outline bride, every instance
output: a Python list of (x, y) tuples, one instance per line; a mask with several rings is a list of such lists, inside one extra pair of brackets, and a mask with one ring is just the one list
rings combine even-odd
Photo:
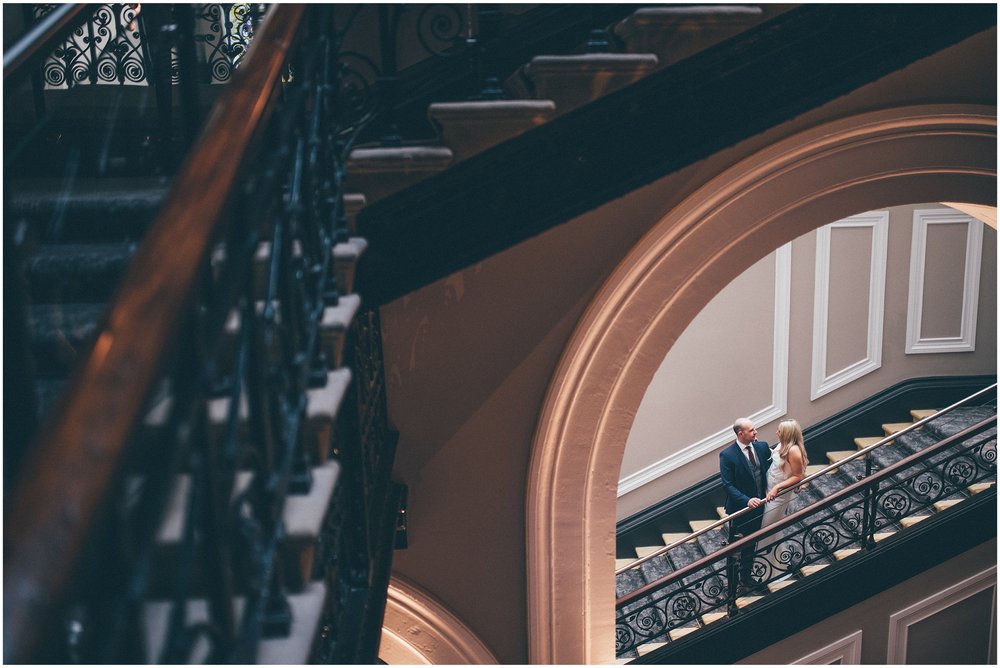
[[(778, 495), (782, 491), (792, 487), (804, 478), (808, 461), (801, 426), (794, 420), (785, 420), (780, 423), (777, 430), (778, 442), (772, 449), (772, 462), (767, 472), (767, 480), (768, 490), (762, 523), (762, 528), (779, 521), (790, 513), (789, 503), (791, 499), (791, 494)], [(774, 553), (766, 556), (773, 569), (784, 570), (788, 567), (779, 557), (779, 547), (775, 546)], [(778, 541), (781, 531), (762, 540), (758, 545), (759, 554), (764, 554), (764, 549)]]

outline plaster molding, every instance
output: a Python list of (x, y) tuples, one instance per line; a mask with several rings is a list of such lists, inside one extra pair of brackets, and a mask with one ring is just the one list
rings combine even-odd
[[(974, 352), (977, 326), (983, 231), (983, 223), (979, 220), (951, 209), (918, 209), (913, 212), (913, 230), (910, 261), (910, 272), (906, 336), (906, 354)], [(965, 255), (962, 311), (959, 336), (926, 338), (921, 335), (928, 227), (935, 224), (950, 224), (964, 223), (967, 227), (966, 251)]]
[(996, 110), (994, 106), (930, 105), (887, 109), (842, 119), (809, 129), (759, 151), (710, 180), (672, 210), (641, 239), (596, 294), (578, 324), (555, 371), (538, 418), (526, 493), (526, 561), (529, 658), (530, 663), (609, 664), (615, 660), (615, 602), (614, 569), (617, 478), (627, 437), (644, 392), (663, 357), (702, 307), (731, 280), (773, 250), (826, 222), (864, 210), (922, 201), (958, 201), (996, 206)]
[[(775, 252), (774, 300), (771, 385), (772, 389), (771, 403), (748, 416), (755, 424), (762, 425), (785, 415), (787, 411), (787, 398), (791, 293), (791, 244), (785, 244)], [(688, 463), (713, 452), (733, 441), (732, 427), (728, 425), (718, 431), (634, 473), (619, 480), (617, 496), (620, 497), (641, 487)]]
[(797, 665), (805, 664), (820, 665), (830, 665), (834, 664), (847, 665), (861, 665), (862, 629), (855, 632), (801, 658), (791, 663)]
[(379, 652), (379, 658), (390, 665), (414, 665), (499, 664), (498, 660), (485, 644), (457, 617), (432, 595), (402, 576), (392, 575), (390, 579)]
[(996, 629), (996, 565), (890, 615), (889, 622), (887, 657), (887, 664), (906, 664), (909, 627), (950, 607), (982, 591), (989, 589), (994, 589), (994, 601), (991, 621), (990, 646), (993, 647)]
[[(816, 242), (812, 366), (810, 399), (815, 400), (881, 367), (883, 335), (887, 253), (888, 249), (888, 210), (858, 214), (817, 229)], [(869, 274), (868, 312), (865, 357), (833, 373), (828, 373), (826, 366), (828, 350), (829, 322), (830, 257), (832, 233), (836, 229), (857, 227), (871, 228), (871, 258)]]

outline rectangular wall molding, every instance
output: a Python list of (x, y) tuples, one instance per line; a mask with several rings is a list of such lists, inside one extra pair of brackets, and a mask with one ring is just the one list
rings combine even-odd
[(934, 594), (895, 613), (890, 616), (887, 655), (887, 664), (906, 664), (909, 627), (950, 607), (986, 589), (994, 589), (994, 594), (990, 638), (995, 638), (996, 630), (996, 565), (971, 577)]
[[(983, 222), (953, 209), (919, 209), (914, 211), (910, 267), (906, 338), (906, 354), (972, 352), (975, 348), (980, 280), (983, 231)], [(967, 226), (967, 240), (965, 254), (962, 308), (958, 335), (951, 337), (924, 337), (920, 331), (923, 320), (927, 254), (928, 226), (941, 224), (963, 224)]]
[(807, 655), (793, 662), (795, 664), (830, 665), (834, 664), (847, 665), (857, 665), (861, 664), (862, 630), (858, 630), (853, 633)]
[[(888, 211), (878, 211), (859, 214), (817, 229), (811, 389), (810, 399), (814, 400), (863, 376), (881, 367), (888, 235)], [(831, 233), (837, 228), (871, 227), (871, 259), (869, 273), (869, 287), (866, 356), (843, 368), (830, 372), (826, 369), (829, 338), (829, 318)]]
[[(747, 417), (760, 426), (785, 415), (787, 411), (787, 399), (791, 297), (791, 244), (786, 244), (775, 251), (775, 272), (774, 291), (772, 389), (771, 404), (755, 412)], [(734, 436), (731, 424), (697, 442), (621, 479), (618, 485), (617, 497), (620, 497), (690, 462), (709, 454), (733, 440)]]

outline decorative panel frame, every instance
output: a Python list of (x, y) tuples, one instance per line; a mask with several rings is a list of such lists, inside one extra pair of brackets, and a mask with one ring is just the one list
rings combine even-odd
[[(888, 211), (873, 211), (851, 216), (817, 229), (814, 302), (812, 368), (810, 399), (815, 400), (881, 367), (888, 236)], [(872, 229), (871, 260), (869, 270), (869, 301), (866, 352), (865, 357), (833, 373), (828, 373), (826, 367), (828, 345), (831, 236), (833, 229), (867, 227)]]
[[(975, 350), (981, 266), (983, 223), (969, 215), (949, 209), (918, 209), (913, 212), (913, 230), (911, 250), (906, 337), (906, 354), (971, 352)], [(965, 223), (967, 227), (963, 298), (960, 334), (954, 337), (925, 338), (921, 334), (927, 246), (927, 233), (929, 225)]]
[[(762, 425), (785, 415), (787, 411), (787, 401), (791, 290), (791, 244), (786, 244), (775, 251), (774, 307), (773, 322), (772, 390), (771, 403), (748, 416), (754, 423)], [(727, 425), (720, 430), (642, 469), (619, 480), (617, 494), (620, 497), (690, 462), (700, 458), (729, 443), (733, 438), (732, 427)]]
[(844, 665), (861, 665), (862, 631), (860, 629), (846, 636), (791, 663), (795, 665), (807, 664), (818, 665), (829, 665), (837, 663)]
[(909, 627), (985, 590), (993, 589), (993, 604), (989, 645), (988, 651), (995, 661), (996, 613), (996, 565), (890, 615), (888, 634), (887, 664), (906, 664), (906, 659)]

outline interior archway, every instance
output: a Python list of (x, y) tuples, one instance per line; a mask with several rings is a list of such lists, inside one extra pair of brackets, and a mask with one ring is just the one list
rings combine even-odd
[(766, 148), (715, 177), (657, 223), (623, 261), (594, 298), (573, 334), (550, 384), (535, 436), (526, 502), (529, 656), (533, 663), (611, 663), (614, 659), (614, 592), (615, 504), (618, 475), (627, 436), (648, 383), (668, 350), (699, 311), (731, 280), (777, 247), (821, 225), (856, 212), (915, 201), (944, 201), (996, 207), (996, 107), (938, 105), (887, 109), (818, 126)]

